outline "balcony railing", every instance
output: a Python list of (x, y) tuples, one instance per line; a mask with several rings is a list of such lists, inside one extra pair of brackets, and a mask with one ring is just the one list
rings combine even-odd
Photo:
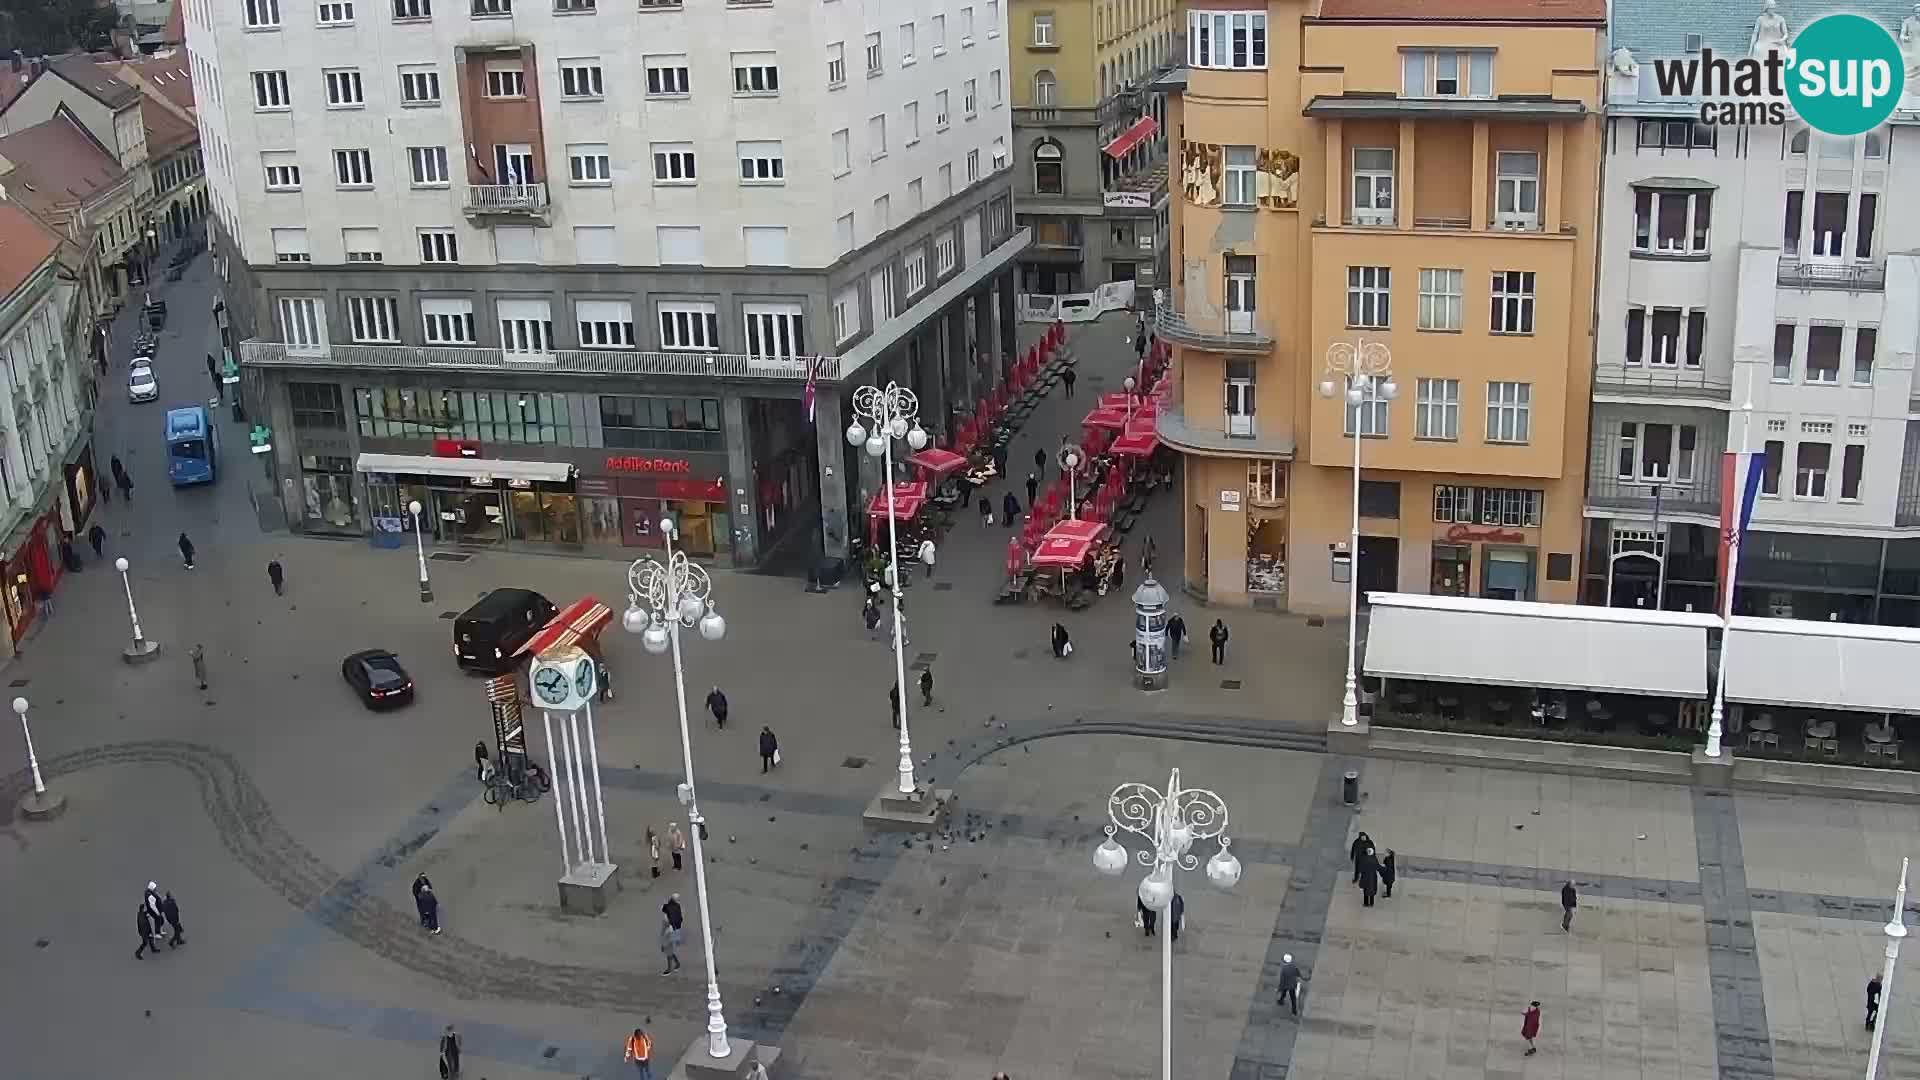
[(1698, 398), (1728, 400), (1733, 385), (1729, 377), (1712, 374), (1699, 367), (1610, 363), (1597, 364), (1593, 377), (1594, 391), (1662, 398)]
[(548, 189), (545, 183), (469, 186), (466, 202), (466, 213), (475, 215), (498, 214), (545, 214), (550, 208)]
[(1660, 514), (1687, 514), (1718, 516), (1720, 508), (1719, 485), (1698, 476), (1686, 484), (1618, 479), (1615, 475), (1589, 476), (1586, 502), (1591, 507), (1652, 515), (1656, 508), (1656, 486), (1658, 490), (1657, 505)]
[(750, 378), (805, 381), (812, 363), (816, 382), (831, 383), (839, 380), (840, 359), (831, 355), (811, 359), (697, 352), (657, 352), (601, 350), (557, 350), (543, 354), (509, 353), (495, 348), (423, 347), (399, 345), (331, 345), (312, 349), (273, 342), (242, 341), (241, 358), (244, 365), (291, 368), (334, 368), (413, 371), (529, 372), (586, 375), (665, 375)]
[(1183, 312), (1162, 308), (1155, 313), (1155, 330), (1159, 336), (1178, 344), (1220, 352), (1267, 352), (1273, 347), (1272, 332), (1265, 319), (1257, 312), (1222, 311), (1197, 311)]
[(1830, 289), (1850, 291), (1882, 291), (1885, 286), (1885, 267), (1867, 263), (1849, 263), (1803, 262), (1792, 256), (1783, 256), (1778, 263), (1777, 283), (1783, 287), (1806, 289)]

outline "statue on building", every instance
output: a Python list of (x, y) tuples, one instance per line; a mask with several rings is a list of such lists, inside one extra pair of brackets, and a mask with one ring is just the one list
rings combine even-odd
[(1909, 109), (1920, 109), (1920, 3), (1916, 3), (1912, 13), (1903, 19), (1898, 35), (1905, 71), (1905, 83), (1902, 106)]
[(1614, 49), (1610, 55), (1610, 65), (1612, 73), (1617, 76), (1637, 77), (1639, 72), (1639, 65), (1628, 48), (1622, 46)]
[(1770, 53), (1790, 48), (1788, 27), (1785, 18), (1779, 15), (1777, 0), (1765, 0), (1762, 13), (1757, 18), (1750, 42), (1750, 56), (1761, 58)]

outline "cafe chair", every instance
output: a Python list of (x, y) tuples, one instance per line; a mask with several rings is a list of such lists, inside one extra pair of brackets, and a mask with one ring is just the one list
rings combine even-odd
[(1765, 733), (1749, 728), (1746, 733), (1746, 745), (1750, 748), (1758, 746), (1762, 744)]

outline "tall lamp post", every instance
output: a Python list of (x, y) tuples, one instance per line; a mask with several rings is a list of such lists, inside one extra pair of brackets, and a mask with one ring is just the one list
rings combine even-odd
[[(1152, 848), (1133, 853), (1138, 862), (1150, 870), (1136, 889), (1140, 902), (1156, 913), (1168, 912), (1176, 892), (1174, 870), (1194, 870), (1201, 864), (1190, 851), (1194, 841), (1218, 838), (1217, 850), (1205, 864), (1206, 877), (1221, 889), (1232, 888), (1242, 876), (1242, 865), (1230, 852), (1230, 840), (1225, 836), (1229, 814), (1223, 799), (1211, 790), (1181, 788), (1179, 769), (1174, 768), (1164, 792), (1138, 782), (1123, 783), (1110, 794), (1108, 807), (1110, 820), (1105, 839), (1093, 852), (1094, 867), (1104, 875), (1119, 876), (1129, 861), (1129, 851), (1114, 838), (1118, 829), (1146, 838)], [(1162, 1079), (1172, 1080), (1172, 926), (1166, 926), (1162, 935)]]
[(29, 701), (24, 697), (16, 697), (12, 703), (12, 708), (19, 717), (23, 732), (32, 784), (32, 789), (22, 797), (19, 807), (24, 817), (34, 820), (42, 820), (56, 816), (64, 809), (64, 797), (50, 792), (45, 785), (34, 748), (28, 721)]
[(1367, 408), (1377, 402), (1391, 401), (1397, 394), (1397, 386), (1391, 379), (1391, 351), (1382, 342), (1335, 342), (1326, 353), (1325, 374), (1318, 388), (1323, 398), (1343, 397), (1353, 416), (1353, 464), (1352, 515), (1349, 548), (1349, 626), (1341, 725), (1357, 726), (1357, 637), (1361, 464), (1361, 450), (1367, 427)]
[(422, 504), (417, 500), (412, 500), (409, 504), (408, 508), (415, 525), (418, 571), (419, 598), (422, 603), (431, 603), (434, 598), (430, 584), (427, 562), (424, 552), (424, 540), (421, 524)]
[(844, 435), (851, 446), (864, 446), (869, 456), (882, 460), (887, 512), (889, 582), (893, 603), (893, 642), (899, 703), (898, 788), (901, 795), (912, 795), (916, 788), (908, 721), (908, 685), (905, 680), (901, 576), (899, 571), (892, 450), (893, 440), (902, 438), (914, 452), (926, 447), (929, 438), (917, 421), (918, 400), (910, 390), (890, 382), (884, 389), (868, 385), (854, 391), (852, 405), (855, 415), (870, 421), (871, 430), (856, 419), (847, 428)]
[(1082, 463), (1082, 456), (1078, 448), (1068, 445), (1061, 449), (1058, 456), (1058, 464), (1061, 471), (1069, 480), (1069, 515), (1071, 520), (1077, 520), (1077, 472)]
[(667, 557), (664, 563), (649, 557), (634, 561), (627, 570), (629, 604), (622, 621), (627, 632), (640, 634), (645, 650), (653, 654), (671, 653), (685, 779), (678, 789), (679, 800), (687, 806), (707, 979), (708, 1055), (718, 1060), (732, 1056), (717, 979), (702, 832), (704, 820), (698, 806), (693, 769), (680, 638), (681, 628), (697, 628), (704, 639), (717, 642), (725, 636), (726, 624), (710, 602), (711, 580), (704, 569), (688, 560), (684, 552), (673, 550), (678, 528), (670, 517), (659, 522)]
[(121, 575), (128, 606), (132, 637), (129, 645), (123, 652), (123, 659), (129, 663), (141, 663), (153, 658), (160, 648), (159, 643), (144, 637), (131, 589), (129, 573), (129, 562), (125, 557), (115, 559), (115, 568)]
[[(1887, 1015), (1897, 960), (1901, 943), (1908, 932), (1904, 924), (1904, 908), (1906, 899), (1909, 859), (1903, 858), (1901, 875), (1892, 916), (1883, 929), (1886, 936), (1885, 961), (1881, 977), (1881, 1015)], [(1874, 1027), (1866, 1076), (1868, 1080), (1878, 1080), (1879, 1065), (1885, 1028), (1885, 1022), (1878, 1022)]]

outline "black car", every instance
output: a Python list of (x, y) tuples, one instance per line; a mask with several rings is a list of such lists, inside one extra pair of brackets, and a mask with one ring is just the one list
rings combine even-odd
[(414, 698), (415, 684), (395, 655), (385, 650), (374, 649), (351, 654), (342, 663), (342, 675), (369, 709), (379, 709), (395, 707), (411, 703)]

